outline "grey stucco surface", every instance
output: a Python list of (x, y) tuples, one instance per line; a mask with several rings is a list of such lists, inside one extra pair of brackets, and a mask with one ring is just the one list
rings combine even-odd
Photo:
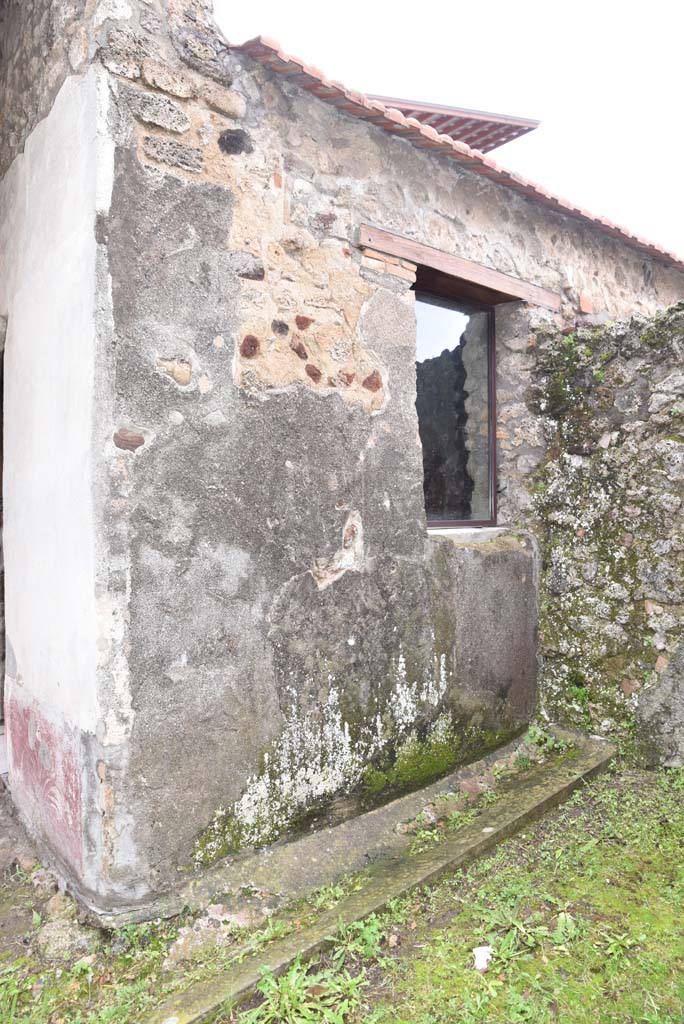
[[(294, 703), (301, 719), (315, 720), (333, 685), (353, 734), (387, 711), (401, 653), (411, 680), (431, 674), (436, 655), (431, 571), (426, 560), (420, 449), (416, 442), (413, 312), (404, 295), (379, 289), (367, 307), (363, 325), (392, 380), (392, 400), (383, 416), (371, 419), (361, 410), (301, 389), (264, 400), (236, 392), (229, 377), (229, 352), (212, 344), (215, 337), (228, 335), (234, 322), (238, 283), (222, 244), (231, 222), (232, 197), (225, 189), (148, 171), (124, 151), (119, 157), (108, 227), (114, 322), (117, 330), (116, 389), (120, 420), (149, 433), (151, 440), (134, 454), (121, 456), (130, 466), (130, 495), (119, 513), (129, 521), (131, 685), (134, 718), (126, 782), (118, 799), (134, 813), (136, 847), (147, 851), (151, 887), (168, 884), (178, 863), (190, 860), (194, 838), (218, 807), (236, 803), (282, 728), (285, 712)], [(526, 624), (527, 663), (515, 686), (525, 692), (508, 701), (510, 674), (490, 700), (491, 672), (483, 687), (473, 666), (456, 660), (444, 701), (459, 722), (515, 730), (528, 717), (534, 702), (534, 643)], [(363, 531), (363, 555), (357, 566), (321, 590), (311, 568), (334, 558), (350, 513), (357, 514)], [(211, 377), (212, 393), (183, 387), (153, 368), (158, 357), (186, 361)], [(486, 606), (472, 623), (471, 648), (484, 625), (491, 633), (493, 608)], [(179, 425), (168, 418), (178, 409), (184, 417)], [(506, 564), (509, 548), (499, 551), (498, 564)], [(424, 708), (425, 726), (437, 710)]]
[(537, 664), (537, 632), (538, 556), (532, 535), (517, 537), (505, 534), (482, 543), (470, 543), (443, 537), (432, 538), (429, 547), (429, 574), (436, 619), (448, 635), (448, 648), (453, 659), (453, 676), (460, 680), (464, 700), (470, 702), (496, 729), (501, 720), (527, 721), (535, 710)]

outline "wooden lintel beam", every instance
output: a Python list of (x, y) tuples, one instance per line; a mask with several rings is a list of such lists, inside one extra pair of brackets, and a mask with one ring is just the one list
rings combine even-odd
[(562, 307), (560, 294), (460, 257), (439, 250), (385, 230), (364, 224), (359, 227), (359, 245), (377, 250), (440, 271), (453, 277), (482, 286), (501, 295), (501, 301), (520, 300), (557, 311)]

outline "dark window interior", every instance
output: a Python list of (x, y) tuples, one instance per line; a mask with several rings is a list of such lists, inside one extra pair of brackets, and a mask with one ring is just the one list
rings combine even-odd
[[(470, 297), (457, 298), (458, 281), (438, 292), (423, 289), (419, 273), (416, 289), (417, 343), (417, 391), (416, 404), (423, 455), (425, 509), (429, 525), (492, 525), (495, 521), (494, 315), (492, 306)], [(434, 279), (426, 282), (434, 288)]]

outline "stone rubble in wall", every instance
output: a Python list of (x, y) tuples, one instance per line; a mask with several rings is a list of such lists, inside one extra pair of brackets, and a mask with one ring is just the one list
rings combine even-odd
[[(668, 679), (670, 704), (676, 684), (670, 671), (684, 640), (684, 538), (680, 513), (684, 491), (684, 377), (677, 367), (684, 355), (684, 310), (679, 305), (651, 320), (642, 317), (603, 328), (579, 330), (572, 338), (552, 335), (539, 355), (536, 398), (531, 405), (545, 415), (564, 394), (568, 411), (557, 415), (546, 461), (528, 483), (544, 558), (542, 585), (542, 698), (547, 715), (631, 741), (636, 723), (636, 746), (653, 758), (664, 729), (669, 762), (684, 757), (684, 727), (665, 727), (678, 716), (659, 707), (658, 693)], [(564, 344), (568, 355), (564, 365), (561, 357)]]

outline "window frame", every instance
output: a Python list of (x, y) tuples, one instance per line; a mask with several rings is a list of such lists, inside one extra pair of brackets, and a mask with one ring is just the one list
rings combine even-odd
[(442, 251), (418, 241), (362, 222), (358, 228), (358, 247), (376, 258), (384, 253), (400, 260), (399, 276), (410, 280), (407, 263), (415, 269), (415, 290), (430, 293), (437, 297), (459, 300), (474, 306), (481, 305), (489, 314), (489, 382), (490, 518), (486, 520), (433, 520), (428, 523), (428, 529), (464, 529), (496, 526), (498, 477), (497, 456), (496, 359), (495, 318), (496, 306), (503, 303), (522, 302), (557, 312), (561, 310), (562, 298), (560, 293), (453, 254)]
[[(496, 396), (496, 351), (495, 306), (464, 299), (473, 309), (487, 314), (487, 357), (488, 361), (487, 378), (488, 412), (488, 456), (489, 460), (488, 473), (490, 518), (484, 519), (430, 519), (425, 509), (427, 529), (460, 529), (492, 527), (497, 526), (497, 448), (496, 439), (497, 419)], [(446, 295), (428, 287), (415, 285), (413, 288), (416, 300), (422, 295), (459, 302), (456, 295)]]

